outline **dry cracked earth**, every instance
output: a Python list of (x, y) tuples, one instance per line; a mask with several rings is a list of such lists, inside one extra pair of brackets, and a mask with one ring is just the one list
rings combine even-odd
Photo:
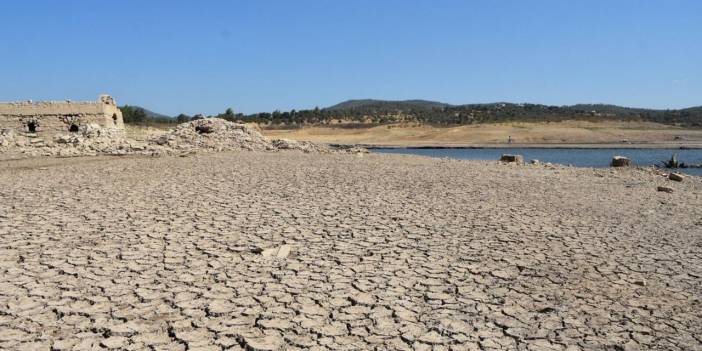
[[(677, 184), (644, 170), (584, 169), (446, 160), (390, 155), (329, 155), (243, 152), (155, 158), (131, 157), (15, 160), (0, 162), (0, 349), (51, 350), (123, 349), (128, 350), (276, 350), (281, 349), (348, 350), (702, 350), (702, 180), (693, 177)], [(655, 191), (658, 184), (675, 188), (672, 194)]]

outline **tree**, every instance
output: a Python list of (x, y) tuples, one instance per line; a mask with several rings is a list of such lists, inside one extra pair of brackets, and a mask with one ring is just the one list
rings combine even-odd
[(147, 116), (145, 111), (143, 108), (126, 105), (120, 108), (123, 115), (123, 119), (125, 123), (143, 123), (147, 121)]
[(187, 115), (181, 113), (176, 117), (176, 121), (179, 123), (185, 123), (190, 121), (191, 119), (191, 117)]

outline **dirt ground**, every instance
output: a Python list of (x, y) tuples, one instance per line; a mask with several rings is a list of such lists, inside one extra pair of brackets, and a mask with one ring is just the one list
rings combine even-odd
[[(0, 161), (0, 350), (77, 350), (100, 349), (149, 350), (352, 350), (702, 350), (702, 179), (693, 176), (675, 183), (644, 169), (586, 169), (555, 166), (502, 164), (497, 162), (444, 160), (411, 156), (239, 152), (194, 154), (187, 157), (142, 157), (39, 158)], [(657, 186), (670, 186), (674, 193), (658, 192)]]
[(493, 145), (506, 146), (510, 135), (514, 145), (555, 145), (559, 144), (574, 145), (608, 145), (616, 147), (636, 145), (663, 146), (667, 147), (684, 145), (702, 147), (702, 129), (683, 129), (655, 123), (635, 122), (602, 122), (596, 123), (581, 121), (569, 121), (556, 123), (530, 123), (484, 124), (469, 126), (438, 128), (427, 126), (418, 126), (396, 125), (357, 129), (322, 127), (309, 127), (291, 130), (264, 129), (263, 134), (270, 138), (284, 138), (329, 143), (405, 146), (470, 146)]

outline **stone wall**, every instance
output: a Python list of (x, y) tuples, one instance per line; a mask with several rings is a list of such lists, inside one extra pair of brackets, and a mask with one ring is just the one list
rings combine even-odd
[(97, 101), (89, 102), (54, 101), (36, 102), (27, 101), (23, 102), (0, 103), (0, 129), (12, 129), (20, 133), (33, 133), (43, 137), (60, 133), (65, 133), (79, 130), (81, 126), (88, 124), (96, 124), (103, 128), (125, 129), (121, 111), (117, 107), (113, 98), (108, 95), (101, 95)]

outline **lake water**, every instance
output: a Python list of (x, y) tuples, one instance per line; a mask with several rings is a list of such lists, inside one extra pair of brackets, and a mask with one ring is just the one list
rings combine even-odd
[[(413, 148), (384, 149), (380, 148), (370, 150), (375, 153), (410, 154), (434, 157), (447, 157), (455, 159), (478, 160), (498, 160), (502, 154), (517, 154), (522, 155), (527, 163), (534, 158), (542, 162), (548, 162), (566, 165), (570, 164), (579, 167), (608, 167), (613, 156), (618, 155), (629, 157), (636, 165), (643, 166), (658, 164), (662, 161), (670, 159), (673, 153), (677, 154), (679, 162), (690, 164), (702, 164), (702, 150), (698, 149), (683, 150), (677, 149), (548, 149), (526, 148), (499, 148), (469, 149), (435, 149)], [(702, 176), (702, 168), (688, 168), (686, 169), (678, 169), (681, 173)]]

